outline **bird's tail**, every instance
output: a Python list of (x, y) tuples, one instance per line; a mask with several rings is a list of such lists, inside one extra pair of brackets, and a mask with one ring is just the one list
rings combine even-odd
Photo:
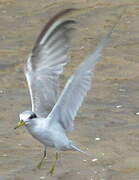
[(91, 154), (88, 153), (82, 150), (76, 146), (72, 144), (71, 145), (72, 150), (80, 152), (90, 156)]

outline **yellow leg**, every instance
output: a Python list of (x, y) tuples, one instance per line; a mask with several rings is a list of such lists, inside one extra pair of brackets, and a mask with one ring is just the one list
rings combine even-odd
[(42, 165), (44, 158), (45, 160), (46, 154), (46, 148), (45, 148), (43, 156), (41, 160), (37, 166), (38, 169), (40, 169)]
[(51, 176), (55, 173), (54, 172), (56, 166), (56, 163), (58, 159), (58, 152), (56, 152), (55, 159), (55, 160), (49, 172), (49, 173)]

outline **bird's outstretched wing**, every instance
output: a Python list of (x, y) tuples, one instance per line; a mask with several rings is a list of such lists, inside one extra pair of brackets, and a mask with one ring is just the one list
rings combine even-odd
[(100, 43), (96, 49), (96, 51), (92, 54), (84, 61), (70, 78), (66, 84), (66, 85), (59, 98), (53, 109), (49, 115), (48, 117), (50, 125), (50, 127), (53, 123), (57, 123), (58, 122), (65, 130), (69, 130), (68, 131), (73, 129), (73, 121), (79, 108), (81, 105), (87, 93), (91, 86), (91, 76), (92, 78), (94, 68), (96, 64), (101, 58), (100, 59), (102, 52), (103, 48), (105, 47), (111, 34), (113, 30), (100, 42)]
[(75, 9), (67, 9), (63, 11), (55, 15), (46, 25), (40, 34), (36, 42), (31, 54), (28, 59), (25, 68), (25, 75), (27, 80), (31, 98), (32, 107), (32, 111), (36, 113), (38, 117), (46, 117), (52, 109), (56, 102), (58, 98), (59, 92), (59, 85), (58, 81), (59, 79), (59, 75), (63, 72), (63, 68), (67, 63), (69, 60), (69, 58), (67, 54), (69, 46), (69, 38), (68, 40), (69, 31), (73, 29), (67, 25), (71, 24), (76, 22), (73, 20), (66, 20), (61, 18), (61, 17)]

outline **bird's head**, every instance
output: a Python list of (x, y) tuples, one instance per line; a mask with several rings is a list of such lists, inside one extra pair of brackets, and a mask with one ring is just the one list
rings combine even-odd
[(17, 126), (13, 129), (17, 129), (18, 127), (25, 126), (31, 124), (31, 120), (35, 118), (37, 118), (37, 116), (34, 112), (30, 111), (26, 111), (22, 112), (19, 116), (20, 120), (17, 124)]

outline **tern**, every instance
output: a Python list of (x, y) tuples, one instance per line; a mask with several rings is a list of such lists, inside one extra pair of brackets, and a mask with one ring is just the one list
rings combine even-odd
[(77, 69), (69, 79), (66, 84), (62, 92), (59, 92), (59, 80), (60, 76), (63, 72), (64, 66), (69, 62), (70, 58), (68, 57), (69, 41), (69, 33), (72, 28), (68, 26), (77, 22), (74, 20), (69, 19), (65, 19), (62, 17), (74, 9), (67, 9), (60, 12), (53, 17), (45, 26), (39, 36), (31, 53), (28, 58), (27, 62), (25, 66), (25, 74), (30, 94), (32, 107), (32, 111), (26, 111), (22, 112), (19, 116), (20, 120), (15, 128), (15, 129), (22, 126), (25, 126), (30, 134), (44, 145), (44, 153), (42, 158), (37, 167), (40, 168), (46, 155), (46, 151), (47, 147), (52, 147), (57, 149), (56, 153), (55, 160), (49, 172), (52, 175), (54, 171), (58, 157), (58, 151), (62, 151), (71, 150), (75, 151), (84, 152), (78, 147), (74, 143), (74, 142), (67, 137), (67, 132), (73, 130), (75, 117), (88, 91), (91, 87), (92, 76), (96, 63), (100, 61), (102, 55), (102, 51), (106, 45), (113, 30), (108, 33), (105, 38), (102, 39), (98, 45), (95, 51), (88, 56), (83, 63), (81, 63)]

